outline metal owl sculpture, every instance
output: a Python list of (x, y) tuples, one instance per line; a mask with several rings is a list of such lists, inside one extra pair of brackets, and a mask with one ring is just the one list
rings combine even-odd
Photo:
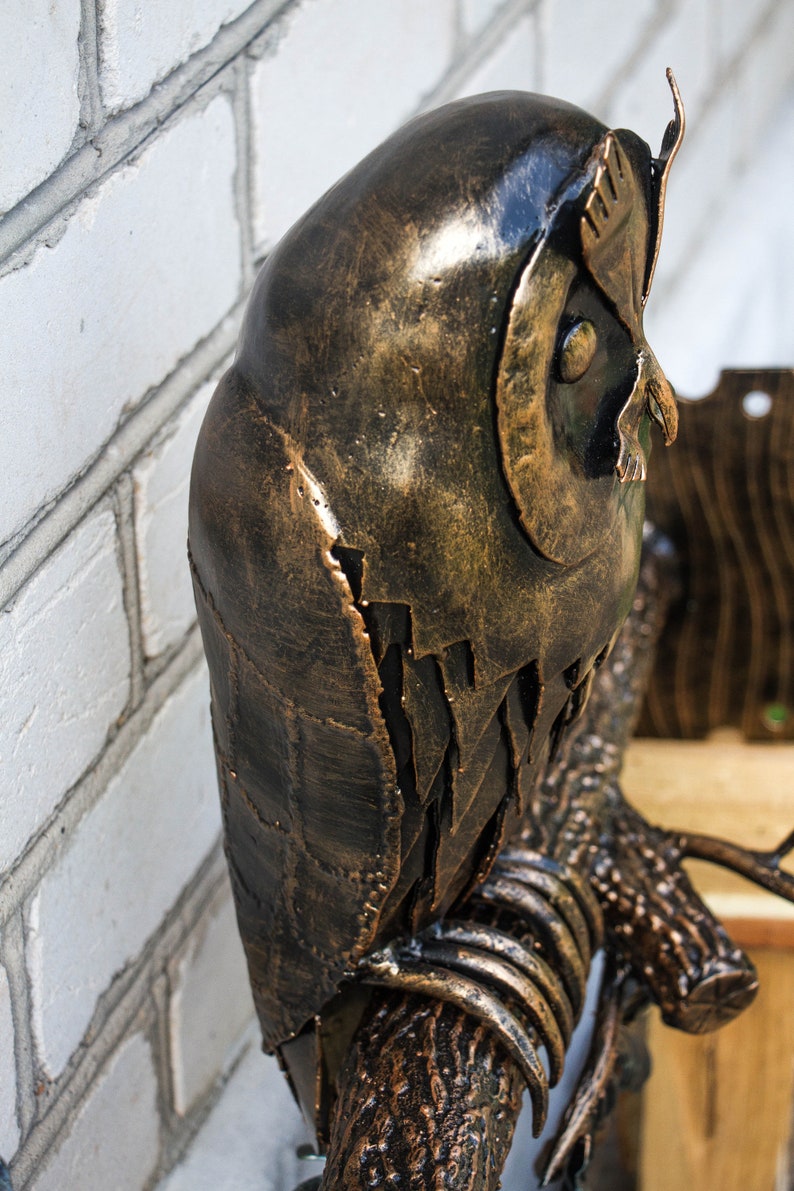
[[(544, 781), (633, 603), (642, 546), (645, 480), (654, 422), (668, 444), (677, 435), (676, 401), (642, 332), (642, 316), (658, 254), (667, 173), (684, 131), (680, 99), (671, 79), (676, 111), (658, 157), (631, 131), (611, 131), (571, 104), (505, 91), (455, 102), (410, 122), (346, 175), (290, 230), (262, 268), (249, 304), (235, 362), (217, 387), (196, 451), (191, 493), (190, 548), (198, 611), (211, 677), (214, 734), (231, 880), (266, 1049), (277, 1052), (298, 1097), (324, 1139), (339, 1067), (375, 984), (446, 1000), (486, 1025), (518, 1066), (530, 1090), (538, 1129), (582, 1003), (590, 958), (602, 936), (602, 909), (592, 883), (572, 865), (515, 845), (542, 804)], [(721, 972), (723, 1001), (752, 996), (752, 973), (735, 954), (732, 972)], [(546, 946), (527, 946), (504, 922), (533, 920)], [(680, 984), (667, 1015), (686, 1022), (689, 989)], [(460, 909), (479, 900), (489, 912), (473, 917)]]

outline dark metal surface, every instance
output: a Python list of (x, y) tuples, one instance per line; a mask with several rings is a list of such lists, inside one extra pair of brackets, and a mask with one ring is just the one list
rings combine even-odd
[(661, 174), (647, 146), (630, 132), (610, 133), (585, 113), (558, 101), (505, 92), (452, 104), (403, 128), (330, 191), (284, 239), (257, 279), (234, 366), (219, 385), (202, 429), (192, 477), (190, 542), (198, 609), (212, 676), (213, 718), (232, 883), (265, 1042), (280, 1050), (304, 1103), (332, 1080), (334, 1060), (362, 1009), (346, 982), (364, 956), (443, 917), (488, 871), (501, 843), (515, 835), (549, 755), (585, 701), (594, 669), (607, 655), (631, 602), (638, 566), (644, 502), (642, 484), (652, 419), (674, 434), (674, 402), (642, 333), (641, 316), (654, 251)]
[[(591, 1063), (549, 1161), (549, 1173), (580, 1170), (614, 1075), (621, 1019), (635, 996), (655, 999), (668, 1022), (690, 1030), (711, 1029), (743, 1008), (755, 991), (754, 971), (692, 891), (680, 861), (696, 852), (786, 887), (777, 859), (654, 830), (624, 802), (616, 778), (644, 686), (665, 600), (658, 538), (637, 596), (651, 424), (670, 442), (677, 431), (676, 403), (641, 329), (658, 246), (667, 171), (684, 129), (675, 85), (676, 114), (657, 159), (632, 132), (608, 130), (575, 107), (542, 97), (503, 92), (454, 103), (406, 125), (330, 190), (282, 240), (255, 283), (235, 363), (218, 386), (199, 437), (191, 486), (190, 549), (199, 617), (211, 674), (213, 726), (231, 881), (265, 1045), (276, 1052), (321, 1142), (332, 1141), (324, 1186), (381, 1186), (393, 1178), (415, 1187), (496, 1188), (525, 1083), (538, 1131), (582, 1005), (592, 954), (604, 943), (610, 957)], [(629, 631), (607, 661), (632, 606)], [(598, 694), (581, 720), (596, 674)]]
[[(626, 1079), (621, 1021), (650, 999), (659, 1004), (667, 1022), (694, 1033), (718, 1027), (751, 1002), (757, 987), (754, 968), (696, 894), (682, 868), (680, 838), (654, 829), (624, 801), (618, 782), (623, 756), (637, 719), (669, 597), (675, 586), (667, 542), (651, 537), (633, 609), (611, 656), (599, 670), (587, 707), (562, 744), (557, 759), (534, 794), (520, 842), (503, 852), (492, 874), (460, 913), (475, 920), (490, 903), (480, 892), (496, 887), (505, 871), (516, 871), (523, 856), (543, 857), (550, 869), (568, 876), (568, 892), (575, 900), (584, 882), (597, 893), (597, 939), (603, 939), (609, 957), (590, 1054), (559, 1133), (549, 1144), (544, 1173), (549, 1182), (565, 1174), (572, 1188), (587, 1165), (600, 1116), (611, 1107), (616, 1085)], [(396, 992), (369, 1007), (342, 1074), (324, 1187), (353, 1189), (385, 1185), (390, 1160), (411, 1176), (410, 1187), (495, 1189), (512, 1137), (522, 1070), (492, 1028), (484, 1035), (475, 1017), (437, 999), (424, 1006)], [(564, 907), (514, 917), (502, 897), (497, 908), (499, 924), (547, 959), (561, 995), (578, 995), (564, 974), (578, 952), (575, 943), (559, 949), (544, 929), (546, 919), (560, 925)], [(537, 1186), (541, 1177), (527, 1174), (527, 1187)], [(569, 920), (579, 921), (570, 905), (565, 906)], [(462, 1166), (449, 1158), (460, 1151)], [(432, 1130), (426, 1120), (432, 1104)]]

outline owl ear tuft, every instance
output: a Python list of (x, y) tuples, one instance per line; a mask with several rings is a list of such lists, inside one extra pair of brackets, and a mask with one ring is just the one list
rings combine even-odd
[(622, 224), (627, 216), (633, 197), (625, 175), (623, 161), (615, 134), (610, 131), (597, 146), (595, 168), (589, 194), (585, 202), (581, 228), (583, 248), (587, 257), (591, 258), (598, 253), (598, 242), (612, 235)]
[(631, 312), (639, 313), (641, 297), (641, 285), (647, 253), (647, 222), (637, 217), (635, 210), (637, 187), (631, 163), (615, 132), (610, 130), (596, 146), (589, 163), (590, 183), (583, 195), (583, 211), (580, 221), (580, 235), (583, 258), (591, 275), (606, 296), (610, 298), (622, 318), (631, 317)]
[(663, 225), (665, 197), (670, 168), (683, 140), (686, 124), (683, 102), (672, 69), (667, 67), (666, 76), (672, 92), (674, 107), (674, 116), (667, 126), (663, 137), (659, 156), (652, 161), (652, 185), (654, 201), (654, 212), (653, 247), (649, 257), (645, 282), (643, 288), (642, 305), (646, 303), (650, 290), (660, 249)]

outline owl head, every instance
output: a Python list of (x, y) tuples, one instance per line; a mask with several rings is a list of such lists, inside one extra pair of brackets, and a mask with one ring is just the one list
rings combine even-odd
[[(546, 611), (548, 585), (560, 581), (560, 570), (587, 561), (589, 581), (604, 591), (606, 621), (621, 621), (636, 573), (643, 508), (643, 484), (652, 420), (672, 439), (676, 423), (675, 402), (642, 332), (642, 313), (658, 252), (667, 171), (684, 126), (675, 85), (676, 113), (657, 159), (633, 132), (611, 131), (570, 103), (535, 95), (503, 91), (457, 101), (408, 123), (339, 181), (287, 234), (259, 275), (245, 322), (234, 370), (265, 416), (285, 432), (333, 516), (339, 545), (362, 556), (362, 599), (411, 605), (417, 657), (466, 638), (474, 644), (478, 678), (487, 682), (517, 666), (530, 647), (540, 656), (561, 637)], [(605, 642), (599, 625), (587, 647), (595, 657)]]

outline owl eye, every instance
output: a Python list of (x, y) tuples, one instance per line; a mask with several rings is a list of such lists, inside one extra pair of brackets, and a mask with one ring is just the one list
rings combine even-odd
[(597, 346), (597, 334), (594, 326), (589, 320), (581, 319), (569, 326), (563, 334), (560, 344), (558, 358), (558, 370), (560, 379), (565, 383), (573, 383), (583, 376), (592, 362)]

